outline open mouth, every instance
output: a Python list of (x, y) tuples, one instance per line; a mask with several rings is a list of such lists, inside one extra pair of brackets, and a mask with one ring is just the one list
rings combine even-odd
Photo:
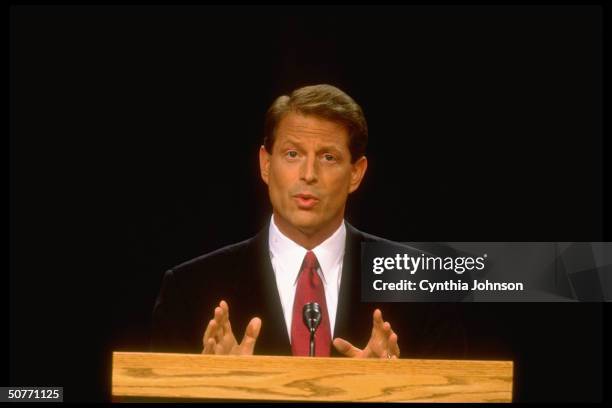
[(314, 207), (318, 202), (319, 200), (317, 197), (310, 194), (297, 194), (293, 196), (293, 198), (297, 204), (299, 209), (310, 209)]

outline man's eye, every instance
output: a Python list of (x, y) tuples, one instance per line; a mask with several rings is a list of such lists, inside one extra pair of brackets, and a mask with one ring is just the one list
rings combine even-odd
[(324, 157), (325, 161), (334, 161), (336, 160), (335, 156), (334, 156), (330, 154), (325, 154)]
[(292, 158), (296, 158), (298, 155), (297, 151), (292, 151), (294, 150), (290, 151), (289, 151), (286, 153), (287, 157)]

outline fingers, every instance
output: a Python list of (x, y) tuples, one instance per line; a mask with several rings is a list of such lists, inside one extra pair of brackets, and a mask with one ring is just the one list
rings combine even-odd
[(383, 325), (383, 335), (379, 342), (380, 348), (379, 357), (383, 359), (395, 358), (399, 358), (400, 352), (398, 341), (398, 337), (396, 333), (392, 330), (389, 322), (385, 322)]
[(215, 308), (214, 315), (214, 319), (218, 327), (216, 342), (222, 342), (222, 336), (233, 335), (229, 318), (229, 307), (226, 301), (221, 300), (218, 307)]
[(216, 341), (213, 339), (215, 338), (209, 338), (208, 340), (204, 342), (204, 348), (202, 352), (202, 354), (213, 354), (215, 353)]
[(220, 321), (224, 324), (228, 322), (229, 322), (229, 306), (226, 301), (222, 300), (221, 300), (219, 304), (220, 309), (221, 307), (222, 313), (222, 321)]
[(222, 314), (223, 316), (222, 322), (223, 326), (224, 335), (231, 334), (232, 332), (229, 316), (229, 305), (223, 300), (221, 300), (220, 305), (221, 308), (223, 312)]
[(252, 355), (254, 351), (255, 344), (260, 332), (262, 323), (261, 319), (255, 316), (249, 323), (246, 328), (245, 333), (239, 347), (239, 354), (246, 355)]
[(372, 339), (377, 338), (378, 338), (385, 333), (385, 323), (382, 317), (382, 313), (379, 308), (374, 310), (373, 315), (373, 320), (371, 336)]
[(222, 344), (216, 343), (214, 347), (214, 354), (216, 355), (220, 355), (227, 354), (227, 352), (223, 346)]
[(399, 358), (400, 354), (400, 350), (398, 344), (398, 335), (393, 332), (392, 332), (389, 338), (387, 350), (392, 359), (393, 358)]
[(228, 326), (229, 324), (229, 307), (227, 303), (223, 300), (221, 300), (218, 307), (215, 308), (214, 314), (214, 318), (216, 322), (221, 330), (221, 334), (223, 335), (230, 330)]
[(227, 303), (222, 299), (218, 307), (215, 307), (213, 319), (210, 320), (205, 330), (203, 337), (203, 349), (202, 353), (208, 354), (217, 353), (219, 346), (223, 341), (223, 337), (227, 331), (231, 334), (231, 327), (229, 324), (229, 308)]
[(218, 305), (214, 310), (214, 315), (208, 324), (203, 337), (203, 349), (202, 353), (207, 354), (253, 354), (255, 344), (260, 332), (262, 321), (258, 318), (253, 318), (247, 326), (242, 342), (238, 345), (232, 331), (229, 316), (229, 305), (225, 300), (221, 300)]
[(219, 304), (219, 305), (223, 310), (227, 316), (228, 318), (229, 316), (229, 306), (225, 300), (221, 300)]
[(214, 319), (211, 319), (208, 324), (205, 330), (203, 337), (203, 354), (211, 354), (213, 351), (209, 343), (209, 342), (216, 343), (215, 339), (216, 333), (218, 327)]
[(398, 344), (398, 337), (392, 329), (390, 323), (385, 321), (384, 320), (380, 309), (376, 309), (373, 314), (373, 325), (371, 338), (366, 349), (368, 351), (367, 356), (378, 357), (383, 359), (394, 358), (399, 358), (400, 352)]
[(333, 340), (333, 344), (337, 351), (347, 357), (359, 357), (362, 351), (354, 346), (349, 342), (341, 338), (336, 338)]
[(212, 334), (215, 329), (215, 324), (216, 326), (214, 319), (213, 319), (211, 320), (210, 320), (205, 330), (203, 338), (203, 343), (205, 343)]
[(382, 316), (382, 311), (381, 313), (380, 309), (375, 309), (374, 313), (373, 314), (373, 327), (378, 329), (382, 328), (382, 326), (384, 322)]

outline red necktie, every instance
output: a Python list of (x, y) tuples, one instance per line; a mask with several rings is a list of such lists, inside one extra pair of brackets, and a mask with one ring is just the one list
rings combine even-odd
[(293, 312), (291, 332), (291, 338), (292, 354), (296, 356), (309, 356), (310, 333), (303, 321), (303, 307), (306, 303), (315, 302), (319, 304), (322, 316), (320, 324), (315, 333), (315, 356), (330, 356), (331, 340), (331, 333), (329, 320), (323, 283), (317, 272), (318, 266), (318, 262), (315, 255), (312, 251), (308, 251), (305, 256), (299, 273), (293, 308)]

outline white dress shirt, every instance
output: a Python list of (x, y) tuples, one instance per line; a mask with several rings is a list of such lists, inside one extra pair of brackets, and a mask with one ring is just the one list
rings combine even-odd
[[(276, 225), (272, 215), (269, 230), (269, 248), (271, 261), (275, 276), (289, 338), (291, 341), (291, 330), (294, 301), (298, 275), (304, 258), (308, 250), (293, 241), (283, 234)], [(312, 250), (316, 256), (320, 266), (318, 272), (324, 285), (326, 302), (330, 324), (331, 334), (333, 339), (341, 277), (342, 267), (345, 248), (346, 230), (345, 224), (343, 221), (339, 228), (327, 239)]]

